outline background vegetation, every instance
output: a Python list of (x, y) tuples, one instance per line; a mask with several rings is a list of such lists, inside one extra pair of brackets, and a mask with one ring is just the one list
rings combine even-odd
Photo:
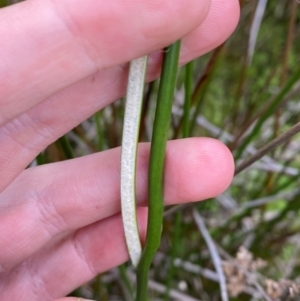
[[(150, 300), (224, 300), (300, 300), (300, 258), (300, 218), (299, 210), (300, 184), (299, 180), (300, 166), (300, 135), (296, 135), (283, 140), (283, 144), (273, 149), (247, 169), (238, 174), (230, 188), (222, 195), (213, 200), (170, 208), (166, 208), (162, 244), (153, 264), (150, 275)], [(194, 64), (180, 69), (174, 102), (170, 138), (189, 136), (207, 136), (221, 139), (233, 152), (238, 167), (244, 159), (256, 154), (258, 150), (295, 125), (295, 132), (299, 131), (300, 92), (300, 26), (299, 3), (295, 0), (268, 1), (264, 0), (240, 0), (242, 9), (241, 21), (234, 35), (223, 45), (214, 51), (196, 60)], [(124, 107), (124, 100), (119, 100), (74, 129), (39, 155), (34, 164), (41, 164), (89, 154), (121, 145), (121, 138)], [(99, 276), (72, 294), (99, 300), (133, 300), (134, 284), (134, 270), (127, 264)], [(150, 141), (157, 89), (157, 81), (146, 86), (140, 141)], [(192, 92), (191, 103), (185, 105), (185, 87)]]

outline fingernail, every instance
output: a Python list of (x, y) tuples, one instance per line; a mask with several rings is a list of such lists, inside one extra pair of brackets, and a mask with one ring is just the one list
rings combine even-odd
[(78, 300), (76, 301), (96, 301), (98, 300), (94, 300), (88, 299), (78, 298)]

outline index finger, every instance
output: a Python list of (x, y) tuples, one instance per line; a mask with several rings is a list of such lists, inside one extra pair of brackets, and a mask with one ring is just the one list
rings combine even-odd
[(111, 1), (99, 0), (83, 1), (67, 0), (63, 1), (55, 0), (31, 0), (0, 10), (0, 32), (2, 47), (2, 52), (0, 64), (1, 83), (0, 88), (0, 126), (42, 101), (54, 93), (94, 73), (98, 70), (120, 64), (163, 47), (186, 34), (199, 25), (204, 18), (209, 8), (210, 0), (195, 1), (191, 0), (129, 0), (125, 1), (119, 0)]

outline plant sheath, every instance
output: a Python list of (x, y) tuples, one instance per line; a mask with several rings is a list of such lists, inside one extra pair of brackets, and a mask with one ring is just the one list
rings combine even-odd
[(157, 104), (154, 123), (151, 147), (148, 177), (148, 200), (149, 204), (147, 233), (145, 246), (137, 270), (137, 294), (136, 301), (145, 301), (147, 298), (148, 272), (153, 258), (160, 244), (162, 227), (163, 213), (163, 176), (165, 157), (165, 153), (172, 108), (179, 57), (180, 49), (180, 40), (173, 44), (165, 51), (164, 56), (160, 84), (158, 93)]
[(135, 267), (137, 266), (141, 256), (142, 250), (139, 235), (136, 214), (136, 198), (135, 193), (136, 183), (136, 163), (138, 139), (142, 105), (143, 94), (147, 63), (147, 56), (145, 56), (134, 60), (130, 62), (129, 78), (128, 83), (124, 121), (122, 145), (121, 164), (121, 202), (123, 222), (127, 247), (132, 262)]

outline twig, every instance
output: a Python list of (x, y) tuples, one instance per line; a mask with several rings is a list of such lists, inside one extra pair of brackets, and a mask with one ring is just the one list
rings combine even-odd
[(300, 122), (296, 124), (290, 129), (281, 135), (276, 138), (265, 146), (259, 150), (254, 155), (249, 158), (245, 160), (237, 167), (235, 171), (235, 175), (239, 174), (242, 171), (261, 158), (268, 152), (272, 150), (285, 142), (300, 131)]
[(220, 288), (221, 290), (221, 295), (222, 301), (229, 301), (228, 295), (227, 291), (226, 280), (222, 266), (222, 262), (216, 246), (208, 231), (202, 218), (195, 208), (193, 210), (193, 215), (196, 223), (204, 239), (205, 240), (211, 255), (216, 271), (219, 277)]
[[(172, 289), (169, 292), (170, 297), (171, 297), (177, 300), (184, 301), (201, 301), (200, 299), (196, 299), (180, 292), (176, 290)], [(151, 289), (160, 293), (165, 293), (167, 289), (166, 286), (163, 285), (150, 279), (148, 284), (150, 289)]]
[(283, 279), (289, 279), (294, 271), (298, 261), (299, 257), (300, 244), (299, 235), (297, 235), (293, 238), (295, 238), (294, 243), (295, 248), (292, 255), (288, 261), (289, 262), (285, 262), (284, 265)]
[(265, 10), (268, 0), (259, 0), (255, 13), (254, 19), (251, 26), (248, 51), (247, 57), (248, 59), (248, 66), (250, 66), (252, 61), (253, 56), (258, 34), (261, 24), (262, 20)]
[(300, 189), (298, 188), (295, 189), (291, 191), (286, 191), (279, 193), (275, 195), (270, 195), (272, 196), (265, 197), (251, 201), (248, 202), (242, 205), (241, 208), (243, 210), (245, 209), (252, 208), (264, 205), (275, 201), (279, 199), (285, 199), (285, 201), (287, 201), (291, 200), (297, 195), (300, 193)]
[[(277, 173), (284, 174), (290, 176), (296, 176), (300, 174), (300, 170), (296, 168), (287, 166), (287, 167), (284, 166), (278, 163), (268, 162), (256, 161), (250, 168), (252, 167), (258, 170), (262, 170), (263, 171)], [(262, 158), (262, 160), (264, 159), (268, 159), (266, 158)]]
[[(234, 140), (234, 136), (215, 125), (209, 121), (203, 116), (197, 116), (197, 124), (205, 129), (211, 134), (215, 137), (219, 137), (221, 141), (227, 144)], [(298, 175), (300, 171), (296, 168), (290, 167), (285, 167), (280, 164), (270, 157), (266, 156), (262, 158), (262, 163), (256, 163), (260, 165), (255, 167), (268, 171), (283, 172), (288, 175)], [(249, 145), (246, 150), (250, 154), (254, 154), (258, 151), (253, 145)], [(182, 115), (182, 110), (178, 108), (173, 106), (173, 111), (171, 112), (175, 115), (180, 116)], [(300, 91), (300, 83), (298, 88)]]
[(215, 282), (219, 282), (219, 278), (216, 272), (212, 271), (212, 270), (200, 267), (200, 266), (187, 261), (183, 261), (182, 259), (178, 258), (176, 259), (175, 260), (174, 264), (177, 268), (181, 268), (188, 272), (200, 275)]
[(216, 197), (216, 199), (220, 205), (224, 207), (227, 210), (236, 210), (234, 209), (238, 208), (238, 203), (228, 192), (224, 192), (224, 193)]

